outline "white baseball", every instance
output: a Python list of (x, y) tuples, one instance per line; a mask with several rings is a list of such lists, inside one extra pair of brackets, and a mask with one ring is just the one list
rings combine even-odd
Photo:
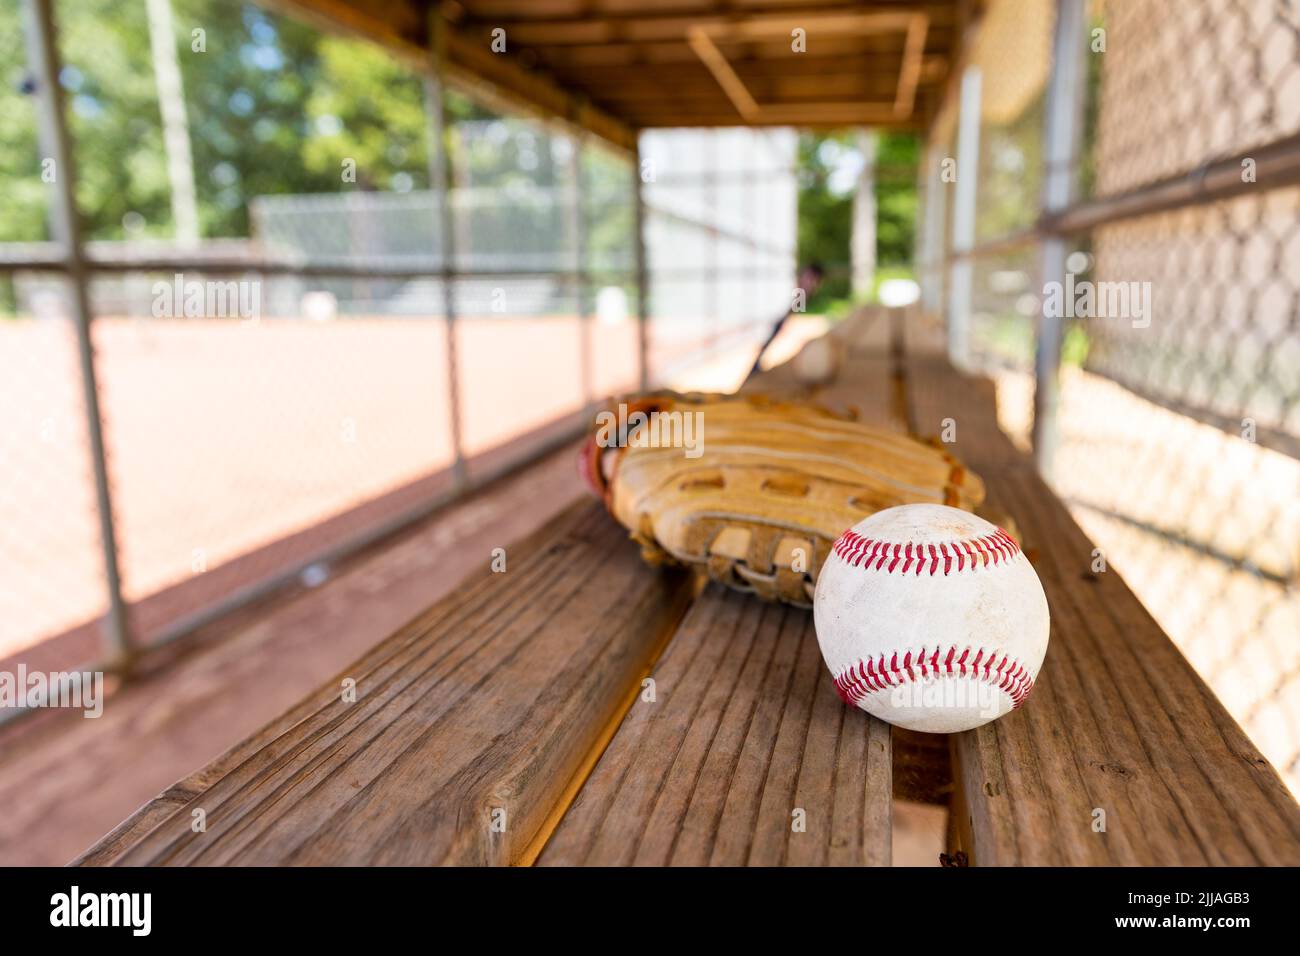
[(843, 700), (904, 729), (952, 734), (977, 727), (1020, 706), (1031, 690), (1045, 656), (1049, 634), (1049, 612), (1041, 582), (1013, 539), (1002, 529), (970, 513), (943, 505), (913, 504), (883, 510), (858, 523), (839, 538), (819, 573), (814, 600), (814, 621), (820, 648)]
[(821, 336), (806, 343), (791, 361), (791, 367), (796, 379), (802, 384), (813, 385), (825, 385), (832, 381), (839, 370), (842, 346), (840, 342), (827, 336)]

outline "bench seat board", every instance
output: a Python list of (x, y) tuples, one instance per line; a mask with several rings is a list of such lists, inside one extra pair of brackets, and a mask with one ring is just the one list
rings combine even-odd
[[(1093, 573), (1094, 547), (1032, 464), (998, 428), (992, 383), (957, 373), (945, 357), (909, 343), (905, 386), (914, 431), (937, 434), (948, 417), (956, 423), (955, 453), (986, 480), (990, 504), (1012, 516), (1047, 594), (1052, 624), (1048, 654), (1033, 693), (1024, 707), (984, 727), (951, 737), (957, 789), (953, 833), (974, 864), (1106, 865), (1300, 864), (1300, 810), (1277, 775), (1113, 568)], [(1103, 811), (1105, 832), (1093, 827)]]
[[(508, 553), (507, 574), (482, 573), (368, 653), (361, 661), (258, 733), (141, 809), (84, 855), (82, 864), (481, 863), (600, 864), (889, 864), (892, 780), (891, 728), (840, 702), (822, 661), (809, 611), (761, 602), (712, 584), (697, 596), (690, 574), (647, 568), (623, 530), (593, 500), (576, 505)], [(952, 783), (903, 787), (936, 798), (952, 787), (950, 846), (976, 864), (1300, 864), (1300, 810), (1274, 771), (1114, 571), (1092, 572), (1093, 546), (1034, 468), (998, 428), (993, 383), (956, 372), (938, 348), (942, 336), (918, 314), (867, 310), (838, 332), (848, 344), (836, 383), (812, 389), (786, 365), (758, 377), (751, 387), (857, 408), (864, 421), (933, 436), (956, 422), (954, 452), (986, 481), (991, 512), (1008, 515), (1043, 583), (1052, 615), (1051, 644), (1034, 692), (1024, 707), (983, 728), (950, 737)], [(342, 680), (356, 680), (356, 702), (342, 701)], [(487, 565), (488, 554), (448, 559)], [(201, 809), (206, 828), (191, 827)]]
[(888, 726), (840, 703), (818, 649), (810, 611), (771, 604), (711, 584), (693, 607), (653, 673), (655, 700), (638, 699), (537, 862), (541, 865), (889, 865), (891, 754)]
[[(577, 504), (524, 544), (508, 548), (506, 573), (485, 573), (381, 644), (356, 665), (280, 720), (151, 803), (89, 851), (80, 862), (91, 864), (508, 864), (520, 861), (607, 726), (620, 715), (683, 613), (695, 587), (687, 574), (646, 569), (636, 548), (596, 501)], [(356, 679), (356, 702), (342, 700), (342, 679)], [(448, 557), (486, 566), (491, 555)], [(205, 830), (193, 831), (194, 810), (203, 810)]]
[[(821, 657), (810, 611), (771, 605), (712, 584), (700, 596), (654, 672), (660, 700), (635, 703), (576, 800), (538, 859), (540, 865), (680, 864), (685, 865), (889, 865), (891, 853), (892, 758), (889, 726), (841, 703)], [(791, 361), (752, 377), (742, 390), (810, 399), (839, 410), (854, 409), (862, 422), (904, 430), (892, 379), (887, 315), (876, 309), (864, 309), (842, 325), (848, 331), (836, 381), (818, 387), (799, 380)], [(796, 810), (802, 810), (802, 832), (794, 830)]]

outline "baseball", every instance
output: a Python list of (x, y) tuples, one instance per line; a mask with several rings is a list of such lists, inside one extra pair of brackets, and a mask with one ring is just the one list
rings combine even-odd
[(1047, 649), (1050, 628), (1047, 601), (1037, 575), (1015, 541), (1002, 529), (968, 512), (942, 505), (911, 504), (880, 511), (841, 534), (818, 576), (814, 600), (815, 632), (841, 698), (892, 724), (918, 731), (952, 733), (975, 728), (1021, 706), (1031, 691)]
[(808, 385), (824, 385), (834, 380), (839, 370), (842, 344), (828, 336), (821, 336), (808, 342), (795, 356), (791, 361), (791, 368), (796, 378), (800, 383)]

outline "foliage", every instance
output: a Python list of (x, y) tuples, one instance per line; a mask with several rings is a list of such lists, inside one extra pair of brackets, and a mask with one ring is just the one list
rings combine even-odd
[[(807, 133), (799, 138), (798, 258), (800, 263), (819, 262), (828, 273), (819, 292), (809, 300), (809, 311), (837, 312), (851, 296), (851, 247), (853, 204), (852, 183), (844, 182), (841, 165), (856, 158), (856, 132), (838, 132), (826, 134)], [(913, 257), (917, 200), (915, 168), (919, 157), (919, 140), (912, 134), (878, 133), (875, 161), (878, 171), (874, 184), (877, 215), (877, 268), (909, 267)], [(904, 268), (901, 274), (910, 275), (910, 269)]]
[(46, 238), (45, 218), (45, 185), (41, 182), (34, 113), (30, 98), (22, 92), (25, 76), (24, 34), (21, 26), (19, 4), (0, 2), (0, 241), (38, 241)]
[[(303, 23), (244, 4), (210, 0), (173, 0), (173, 20), (190, 136), (201, 233), (204, 237), (248, 236), (248, 201), (257, 195), (378, 189), (402, 191), (428, 187), (428, 129), (422, 79), (375, 45), (320, 32)], [(128, 235), (127, 223), (141, 224), (130, 235), (168, 237), (173, 230), (161, 119), (144, 0), (60, 0), (56, 11), (63, 70), (61, 76), (76, 164), (78, 202), (89, 239), (122, 239)], [(0, 177), (0, 242), (46, 239), (46, 184), (41, 181), (34, 99), (23, 91), (27, 76), (20, 4), (0, 2)], [(488, 115), (459, 97), (447, 97), (452, 118), (478, 118)], [(356, 160), (356, 183), (343, 180), (343, 160)], [(194, 50), (193, 30), (204, 32), (205, 50)]]
[(880, 134), (877, 139), (876, 163), (880, 171), (876, 179), (875, 194), (877, 207), (876, 244), (878, 270), (893, 266), (910, 266), (914, 256), (916, 218), (918, 209), (917, 180), (916, 170), (920, 160), (920, 143), (917, 136), (910, 134)]
[[(174, 5), (174, 18), (194, 163), (201, 232), (203, 236), (243, 236), (248, 234), (247, 201), (259, 194), (339, 191), (342, 185), (338, 167), (330, 171), (307, 161), (315, 130), (312, 116), (304, 107), (319, 90), (333, 87), (322, 65), (318, 47), (324, 39), (305, 26), (284, 18), (274, 18), (251, 6), (223, 4), (209, 0), (182, 0)], [(207, 52), (193, 52), (190, 44), (193, 29), (206, 30)], [(358, 183), (369, 172), (359, 162)], [(148, 61), (142, 67), (146, 79), (151, 79)]]
[[(328, 34), (256, 6), (222, 0), (173, 0), (173, 20), (188, 120), (201, 234), (206, 237), (249, 235), (248, 201), (258, 195), (428, 188), (428, 130), (422, 79), (375, 45)], [(61, 78), (75, 150), (78, 202), (90, 240), (172, 235), (173, 228), (163, 135), (144, 0), (58, 0), (56, 10), (64, 68)], [(0, 242), (46, 239), (47, 186), (41, 180), (33, 98), (25, 93), (24, 43), (19, 4), (0, 3), (0, 217)], [(818, 308), (848, 296), (852, 193), (832, 181), (839, 162), (854, 150), (853, 132), (800, 137), (798, 256), (801, 262), (821, 261), (829, 276), (809, 307)], [(592, 152), (585, 163), (592, 254), (610, 268), (630, 266), (632, 215), (625, 165)], [(459, 141), (453, 125), (453, 154), (466, 168), (453, 170), (453, 180), (501, 187), (562, 180), (550, 148), (535, 149), (539, 168), (525, 170), (515, 154), (520, 142)], [(882, 269), (911, 262), (916, 196), (913, 176), (879, 176), (876, 183), (878, 260)], [(916, 163), (917, 143), (912, 136), (884, 134), (877, 142), (880, 169), (907, 169)], [(491, 115), (455, 95), (447, 97), (451, 119), (487, 119)], [(344, 160), (356, 160), (356, 183), (342, 177)], [(202, 29), (207, 49), (193, 49), (193, 31)]]
[(1067, 325), (1062, 346), (1062, 365), (1084, 368), (1091, 345), (1091, 340), (1083, 321), (1076, 321)]
[(807, 133), (801, 136), (798, 145), (798, 216), (797, 259), (802, 264), (817, 262), (826, 270), (826, 277), (817, 293), (809, 298), (806, 309), (811, 312), (825, 311), (833, 301), (847, 298), (850, 292), (849, 255), (852, 226), (852, 193), (832, 190), (831, 180), (838, 156), (851, 145), (850, 133), (817, 134)]

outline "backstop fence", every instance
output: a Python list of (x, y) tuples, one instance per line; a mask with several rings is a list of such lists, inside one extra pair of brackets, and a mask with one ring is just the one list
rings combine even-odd
[[(180, 69), (169, 80), (148, 40), (159, 6), (140, 0), (79, 11), (60, 34), (52, 0), (0, 3), (0, 55), (13, 72), (0, 92), (7, 214), (0, 240), (0, 660), (20, 652), (53, 668), (119, 660), (146, 646), (181, 636), (287, 582), (318, 583), (336, 560), (577, 435), (594, 400), (647, 384), (688, 382), (692, 364), (760, 339), (788, 304), (794, 281), (795, 137), (791, 131), (667, 130), (643, 134), (638, 158), (563, 124), (514, 113), (472, 91), (442, 87), (436, 61), (420, 72), (362, 41), (338, 37), (250, 5), (174, 0), (169, 31)], [(184, 236), (177, 187), (176, 152), (189, 153), (199, 231)], [(74, 212), (73, 177), (47, 171), (68, 169), (95, 202)], [(162, 126), (188, 116), (182, 151)], [(193, 30), (206, 30), (207, 50), (192, 50)]]

